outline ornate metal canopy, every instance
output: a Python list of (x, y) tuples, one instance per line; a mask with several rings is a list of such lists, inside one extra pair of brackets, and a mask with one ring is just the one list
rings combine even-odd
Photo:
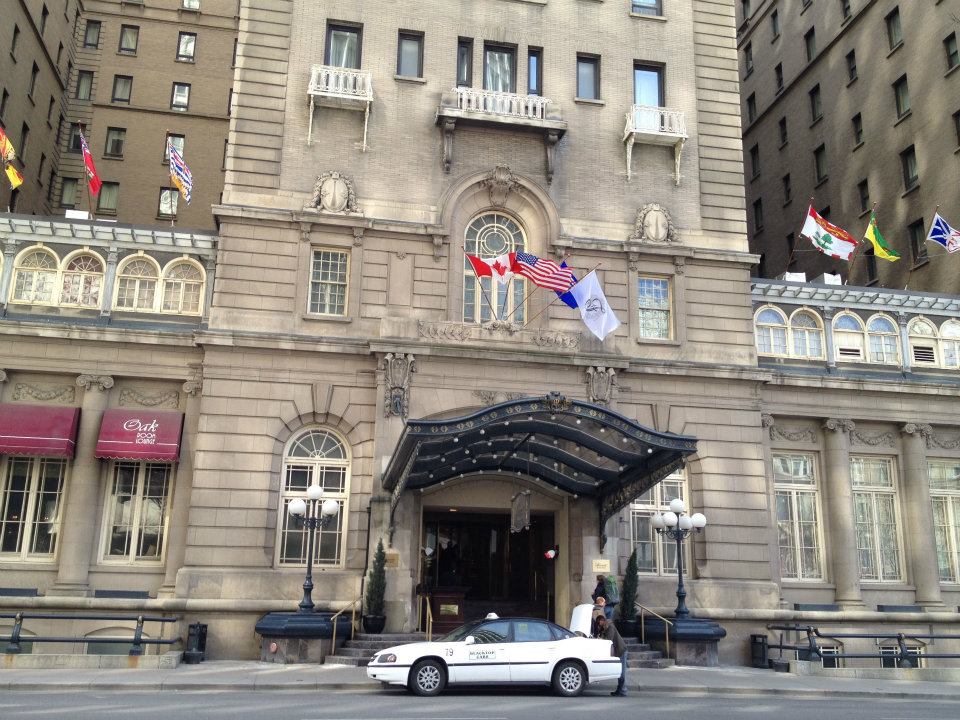
[(547, 396), (508, 401), (462, 417), (442, 420), (408, 420), (383, 477), (383, 487), (391, 493), (391, 520), (403, 491), (427, 488), (453, 478), (489, 473), (514, 473), (536, 479), (575, 496), (598, 500), (601, 532), (607, 520), (656, 483), (682, 466), (685, 457), (697, 451), (695, 437), (656, 432), (604, 407), (552, 393)]

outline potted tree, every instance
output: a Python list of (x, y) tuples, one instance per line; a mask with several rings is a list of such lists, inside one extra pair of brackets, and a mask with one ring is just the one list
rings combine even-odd
[(382, 633), (386, 620), (384, 611), (385, 603), (385, 591), (386, 579), (385, 574), (386, 558), (381, 539), (378, 543), (365, 590), (364, 613), (362, 620), (364, 629), (367, 633)]
[(634, 549), (627, 564), (624, 578), (621, 587), (619, 607), (619, 619), (615, 622), (621, 635), (625, 637), (636, 637), (638, 632), (635, 603), (636, 603), (638, 584), (638, 570), (636, 549)]

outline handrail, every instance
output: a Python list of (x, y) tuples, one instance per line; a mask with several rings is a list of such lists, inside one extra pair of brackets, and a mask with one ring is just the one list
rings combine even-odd
[(427, 642), (432, 641), (432, 631), (434, 619), (433, 618), (432, 609), (429, 595), (426, 595), (426, 623), (427, 625), (426, 630)]
[[(21, 650), (21, 642), (54, 642), (63, 643), (88, 642), (130, 644), (129, 656), (142, 656), (144, 644), (161, 645), (172, 645), (181, 642), (181, 638), (162, 639), (162, 624), (176, 622), (180, 619), (176, 617), (141, 615), (136, 616), (124, 615), (110, 615), (90, 614), (72, 615), (45, 613), (32, 613), (20, 611), (15, 613), (0, 613), (0, 619), (14, 619), (14, 625), (9, 636), (0, 636), (0, 641), (8, 641), (5, 654), (19, 654)], [(134, 636), (130, 638), (75, 636), (28, 636), (26, 640), (21, 637), (24, 619), (135, 621)], [(161, 624), (160, 639), (142, 638), (144, 622), (156, 622)]]
[[(661, 620), (667, 625), (672, 627), (673, 623), (665, 617), (650, 609), (638, 602), (635, 602), (635, 609), (640, 607), (641, 643), (645, 644), (645, 626), (644, 619), (647, 612)], [(666, 657), (670, 658), (670, 649), (669, 630), (665, 631), (666, 651)]]
[(331, 617), (331, 621), (333, 626), (332, 635), (331, 652), (336, 652), (337, 625), (337, 621), (340, 616), (349, 609), (351, 610), (351, 632), (350, 639), (353, 640), (356, 628), (356, 605), (362, 600), (362, 596), (359, 596)]

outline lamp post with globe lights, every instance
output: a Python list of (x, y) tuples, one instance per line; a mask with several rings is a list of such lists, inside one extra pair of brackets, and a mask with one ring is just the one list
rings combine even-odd
[(323, 500), (323, 488), (318, 485), (310, 485), (306, 490), (307, 499), (297, 498), (290, 501), (287, 510), (292, 519), (301, 527), (306, 527), (308, 531), (307, 569), (303, 587), (303, 597), (299, 605), (299, 613), (308, 614), (314, 612), (312, 571), (315, 537), (317, 528), (326, 528), (336, 517), (340, 510), (339, 502), (333, 499)]
[(686, 593), (683, 580), (683, 563), (682, 542), (693, 532), (699, 532), (706, 526), (706, 518), (702, 513), (686, 514), (686, 508), (682, 499), (676, 498), (670, 502), (670, 509), (667, 513), (656, 513), (652, 519), (652, 524), (658, 534), (666, 537), (676, 542), (676, 549), (678, 580), (678, 586), (676, 594), (678, 601), (675, 613), (677, 619), (688, 618), (690, 614), (686, 604)]

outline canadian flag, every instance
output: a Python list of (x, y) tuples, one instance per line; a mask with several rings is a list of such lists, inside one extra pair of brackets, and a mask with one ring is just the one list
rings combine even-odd
[(479, 277), (493, 277), (501, 284), (507, 284), (513, 275), (512, 269), (515, 253), (507, 253), (497, 257), (488, 259), (481, 258), (477, 256), (466, 254), (466, 257), (471, 264), (475, 273)]

